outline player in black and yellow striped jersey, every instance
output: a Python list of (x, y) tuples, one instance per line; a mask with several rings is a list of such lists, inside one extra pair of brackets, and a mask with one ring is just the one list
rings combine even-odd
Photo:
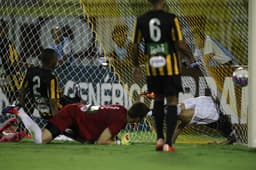
[(4, 92), (7, 96), (9, 100), (10, 104), (11, 103), (15, 100), (15, 94), (18, 90), (22, 77), (22, 75), (20, 69), (21, 68), (19, 64), (20, 62), (20, 58), (14, 45), (8, 38), (8, 34), (9, 30), (8, 23), (2, 19), (0, 21), (0, 56), (3, 68), (5, 72), (5, 77), (7, 84), (2, 86)]
[[(136, 19), (133, 41), (134, 45), (134, 54), (135, 76), (140, 73), (138, 52), (139, 44), (143, 39), (145, 43), (145, 55), (147, 58), (147, 83), (149, 92), (154, 92), (157, 97), (154, 102), (154, 106), (153, 110), (155, 117), (155, 121), (157, 133), (157, 139), (156, 150), (173, 151), (172, 140), (173, 133), (176, 126), (177, 118), (178, 93), (182, 91), (181, 75), (181, 71), (178, 52), (187, 57), (191, 63), (193, 59), (192, 53), (183, 39), (182, 33), (178, 18), (175, 14), (169, 13), (164, 11), (164, 0), (149, 0), (153, 7), (154, 8)], [(167, 130), (166, 135), (167, 139), (165, 143), (163, 132), (164, 108), (164, 101), (165, 97), (167, 101), (167, 114), (166, 118)]]
[(28, 69), (26, 74), (22, 82), (20, 90), (19, 101), (21, 105), (25, 105), (25, 97), (26, 93), (29, 93), (32, 98), (32, 103), (34, 104), (36, 108), (39, 112), (41, 117), (45, 119), (48, 119), (52, 117), (58, 110), (58, 102), (60, 97), (59, 94), (59, 90), (58, 85), (57, 78), (53, 73), (58, 61), (57, 54), (53, 49), (44, 49), (40, 57), (42, 63), (42, 67), (31, 67)]

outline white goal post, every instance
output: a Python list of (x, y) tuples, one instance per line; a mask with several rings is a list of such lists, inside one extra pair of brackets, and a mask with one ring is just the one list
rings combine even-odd
[(255, 68), (256, 60), (256, 47), (255, 49), (256, 41), (256, 1), (254, 0), (249, 0), (249, 21), (248, 19), (249, 28), (248, 39), (249, 37), (248, 45), (249, 65), (249, 96), (248, 115), (248, 147), (252, 148), (256, 148), (256, 99), (256, 94), (254, 90), (255, 90), (256, 84), (256, 78), (254, 75), (256, 72), (256, 66)]

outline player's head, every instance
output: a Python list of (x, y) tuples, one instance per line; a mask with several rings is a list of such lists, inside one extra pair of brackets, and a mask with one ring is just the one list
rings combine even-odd
[(115, 43), (120, 47), (122, 47), (125, 43), (127, 39), (128, 35), (128, 26), (126, 24), (122, 23), (121, 24), (117, 24), (114, 28), (114, 30), (112, 32), (112, 38)]
[(54, 70), (56, 66), (58, 61), (58, 57), (56, 51), (53, 49), (46, 48), (45, 50), (44, 48), (41, 54), (40, 59), (44, 68), (48, 68), (49, 69)]
[(51, 33), (53, 40), (57, 43), (59, 43), (63, 38), (63, 33), (61, 27), (57, 26), (54, 26), (51, 31)]
[(137, 102), (133, 104), (128, 111), (128, 115), (130, 119), (129, 123), (136, 123), (142, 120), (144, 120), (142, 119), (146, 116), (150, 109), (143, 103), (141, 102)]
[(8, 23), (6, 21), (2, 19), (0, 19), (0, 36), (4, 37), (5, 35), (6, 37), (9, 31)]

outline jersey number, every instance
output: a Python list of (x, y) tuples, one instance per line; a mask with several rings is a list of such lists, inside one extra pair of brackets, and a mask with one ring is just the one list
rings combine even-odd
[(39, 89), (40, 87), (40, 77), (38, 76), (34, 76), (32, 80), (34, 84), (33, 87), (33, 94), (36, 95), (40, 95)]
[(149, 23), (150, 38), (154, 41), (157, 42), (161, 39), (161, 31), (160, 26), (161, 24), (159, 19), (158, 18), (154, 18), (150, 20)]

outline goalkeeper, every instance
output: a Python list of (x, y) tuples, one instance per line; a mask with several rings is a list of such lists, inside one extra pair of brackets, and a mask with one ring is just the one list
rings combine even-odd
[(120, 105), (93, 106), (89, 105), (81, 104), (71, 104), (67, 105), (49, 120), (45, 128), (42, 131), (37, 124), (27, 115), (22, 107), (9, 106), (2, 111), (4, 113), (11, 113), (17, 115), (22, 121), (27, 129), (33, 134), (34, 142), (37, 144), (45, 144), (51, 142), (54, 138), (63, 133), (66, 129), (70, 129), (74, 132), (76, 137), (80, 139), (78, 141), (83, 143), (110, 144), (115, 144), (115, 141), (113, 139), (126, 125), (126, 123), (136, 123), (142, 120), (146, 115), (149, 110), (147, 106), (143, 103), (140, 102), (133, 104), (129, 110)]

